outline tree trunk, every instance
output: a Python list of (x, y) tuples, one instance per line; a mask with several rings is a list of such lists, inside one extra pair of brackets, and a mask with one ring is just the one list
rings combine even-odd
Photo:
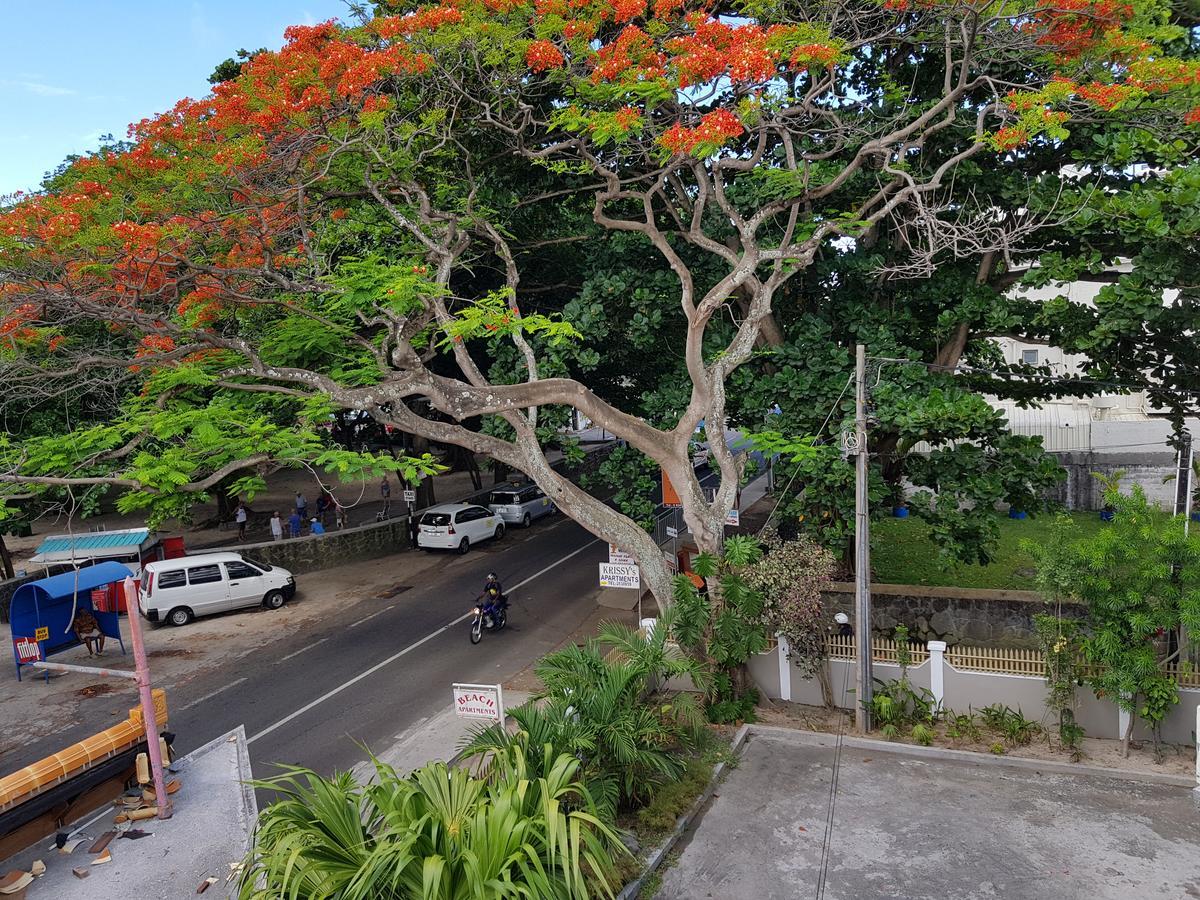
[[(415, 509), (427, 508), (436, 504), (436, 500), (433, 477), (427, 476), (420, 480), (416, 487), (416, 496)], [(413, 454), (418, 457), (428, 452), (430, 444), (428, 439), (413, 433)]]
[(1128, 758), (1131, 739), (1136, 721), (1136, 694), (1133, 698), (1133, 709), (1130, 713), (1129, 722), (1122, 737), (1121, 752), (1123, 758)]
[(817, 668), (817, 677), (821, 689), (824, 706), (829, 709), (833, 709), (835, 705), (834, 697), (827, 664), (827, 660), (822, 659)]
[(0, 532), (0, 571), (2, 571), (4, 578), (10, 579), (15, 577), (15, 572), (11, 556), (5, 542), (4, 534)]
[(494, 484), (500, 484), (506, 481), (509, 477), (510, 469), (507, 465), (499, 461), (493, 460)]

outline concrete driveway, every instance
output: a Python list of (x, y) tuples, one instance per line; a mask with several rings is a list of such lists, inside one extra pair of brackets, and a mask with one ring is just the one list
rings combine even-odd
[(665, 871), (658, 899), (675, 900), (686, 898), (857, 900), (884, 898), (959, 900), (1050, 898), (1087, 900), (1200, 897), (1200, 814), (1189, 788), (1121, 780), (1089, 774), (1051, 774), (1028, 768), (916, 757), (886, 750), (842, 747), (829, 837), (826, 841), (835, 753), (833, 737), (771, 729), (753, 734), (741, 758), (686, 841), (676, 864)]

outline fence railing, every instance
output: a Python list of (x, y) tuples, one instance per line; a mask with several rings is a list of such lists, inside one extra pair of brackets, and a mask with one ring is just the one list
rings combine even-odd
[[(960, 644), (946, 647), (944, 661), (959, 670), (1043, 678), (1045, 674), (1044, 654), (1039, 650), (1020, 648), (988, 647)], [(831, 635), (826, 643), (828, 657), (837, 660), (855, 660), (857, 640), (852, 636)], [(872, 659), (876, 662), (896, 664), (898, 660), (898, 645), (893, 639), (875, 638), (872, 642)], [(1200, 688), (1200, 668), (1173, 665), (1167, 667), (1167, 674), (1173, 677), (1181, 688)], [(912, 666), (917, 666), (928, 660), (929, 652), (924, 644), (910, 642), (909, 649)], [(1095, 667), (1080, 664), (1081, 673), (1093, 674)]]

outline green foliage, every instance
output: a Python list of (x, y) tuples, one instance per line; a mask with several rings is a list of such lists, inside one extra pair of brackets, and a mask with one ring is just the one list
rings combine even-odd
[(1062, 617), (1039, 614), (1034, 617), (1035, 628), (1045, 661), (1045, 674), (1047, 685), (1046, 707), (1056, 716), (1060, 745), (1075, 756), (1079, 756), (1084, 730), (1075, 719), (1076, 687), (1083, 682), (1079, 662), (1082, 652), (1079, 623)]
[(253, 847), (239, 881), (238, 896), (244, 900), (283, 897), (333, 897), (355, 900), (420, 897), (436, 900), (483, 896), (515, 898), (585, 898), (614, 896), (613, 858), (625, 852), (616, 832), (600, 818), (585, 788), (576, 778), (581, 763), (566, 754), (532, 759), (515, 746), (493, 760), (489, 779), (481, 780), (438, 761), (403, 777), (387, 766), (376, 762), (376, 781), (362, 787), (344, 773), (328, 779), (304, 769), (292, 768), (277, 778), (254, 783), (257, 788), (275, 792), (280, 798), (263, 811), (256, 826)]
[(700, 794), (704, 791), (712, 777), (713, 765), (700, 759), (693, 758), (688, 760), (685, 769), (679, 778), (659, 788), (647, 805), (638, 810), (636, 817), (636, 831), (643, 842), (651, 842), (671, 832), (674, 828), (679, 817), (688, 811)]
[(825, 612), (822, 590), (831, 582), (836, 563), (829, 551), (807, 537), (782, 542), (775, 534), (764, 542), (762, 558), (746, 567), (743, 577), (748, 586), (762, 594), (765, 623), (769, 633), (781, 635), (787, 640), (789, 658), (806, 677), (815, 676), (825, 657), (828, 619)]
[(1014, 710), (1006, 705), (997, 703), (980, 709), (980, 716), (985, 727), (995, 734), (1003, 738), (1008, 745), (1013, 747), (1027, 745), (1036, 737), (1042, 733), (1042, 728), (1038, 723), (1024, 717), (1020, 709)]
[(946, 725), (946, 733), (949, 738), (956, 741), (960, 740), (972, 742), (978, 741), (983, 737), (978, 717), (971, 709), (966, 713), (957, 713), (952, 710), (946, 710), (944, 714)]
[(1162, 721), (1177, 698), (1171, 642), (1200, 628), (1200, 537), (1184, 535), (1183, 523), (1152, 507), (1138, 485), (1129, 494), (1121, 493), (1115, 481), (1107, 485), (1103, 498), (1116, 514), (1108, 527), (1089, 537), (1079, 538), (1065, 521), (1060, 522), (1049, 544), (1035, 549), (1043, 592), (1052, 599), (1065, 595), (1081, 599), (1088, 607), (1087, 631), (1082, 638), (1082, 654), (1091, 667), (1087, 680), (1098, 696), (1110, 698), (1121, 707), (1140, 716), (1158, 740)]
[(668, 642), (673, 613), (667, 612), (649, 637), (618, 623), (605, 623), (599, 638), (546, 655), (534, 669), (544, 688), (535, 700), (508, 712), (519, 724), (517, 735), (510, 735), (498, 724), (475, 733), (463, 748), (467, 757), (516, 746), (531, 748), (547, 744), (582, 761), (580, 775), (610, 822), (619, 807), (629, 807), (650, 797), (658, 787), (679, 778), (685, 767), (683, 754), (696, 746), (703, 723), (703, 709), (690, 693), (656, 694), (653, 687), (661, 679), (677, 678), (691, 681), (702, 693), (710, 690), (710, 677), (705, 667)]

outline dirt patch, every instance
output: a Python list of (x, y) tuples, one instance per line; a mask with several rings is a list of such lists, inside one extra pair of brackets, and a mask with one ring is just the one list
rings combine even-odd
[(80, 697), (87, 698), (113, 693), (117, 690), (109, 683), (99, 683), (97, 684), (89, 685), (75, 691), (75, 695)]
[(408, 585), (397, 584), (380, 592), (375, 595), (375, 599), (380, 600), (386, 600), (391, 599), (405, 592), (411, 590), (412, 586)]
[[(976, 741), (950, 738), (945, 734), (946, 724), (939, 722), (934, 729), (934, 746), (1016, 758), (1058, 762), (1076, 762), (1087, 766), (1188, 776), (1195, 772), (1195, 748), (1179, 745), (1163, 744), (1161, 760), (1157, 758), (1152, 744), (1133, 742), (1128, 757), (1121, 756), (1121, 742), (1116, 740), (1083, 738), (1081, 758), (1074, 759), (1044, 732), (1027, 745), (1011, 746), (986, 733)], [(877, 732), (864, 735), (856, 729), (850, 711), (775, 701), (773, 705), (759, 707), (756, 711), (761, 724), (830, 733), (841, 733), (881, 740)], [(917, 743), (901, 737), (895, 743)]]
[(166, 648), (148, 651), (147, 658), (174, 658), (189, 657), (194, 655), (195, 651), (191, 649), (179, 648)]

